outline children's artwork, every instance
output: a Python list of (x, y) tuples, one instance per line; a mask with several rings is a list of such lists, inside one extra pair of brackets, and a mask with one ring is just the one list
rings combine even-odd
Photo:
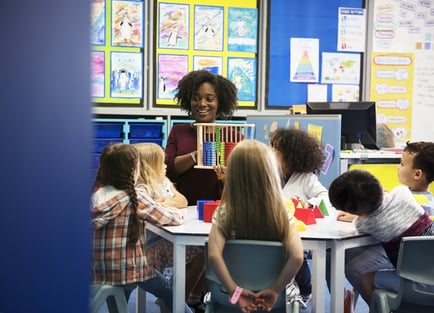
[(143, 47), (143, 2), (131, 1), (122, 1), (112, 0), (112, 46), (142, 47)]
[(189, 39), (189, 4), (163, 3), (159, 3), (159, 23), (158, 46), (161, 49), (167, 48), (176, 49), (188, 49)]
[(354, 84), (357, 85), (360, 83), (360, 53), (332, 53), (322, 52), (322, 83)]
[(319, 78), (319, 40), (314, 38), (290, 38), (290, 82), (318, 82)]
[(228, 58), (228, 73), (227, 77), (234, 83), (237, 88), (238, 92), (238, 99), (241, 101), (256, 101), (256, 58)]
[(105, 45), (105, 0), (92, 0), (91, 4), (91, 8), (90, 35), (92, 45)]
[(224, 7), (195, 5), (194, 10), (194, 50), (223, 51), (223, 31)]
[(193, 56), (193, 70), (199, 70), (204, 69), (214, 74), (218, 74), (222, 75), (223, 59), (222, 57), (200, 56)]
[(257, 33), (258, 29), (257, 22), (257, 8), (239, 8), (229, 7), (228, 12), (228, 51), (245, 52), (250, 52), (257, 53)]
[(182, 77), (188, 73), (188, 55), (167, 55), (160, 54), (158, 57), (158, 82), (157, 99), (173, 99), (175, 94), (175, 90), (178, 84), (178, 82)]
[(104, 51), (92, 51), (91, 54), (91, 97), (104, 97), (105, 74), (105, 66)]
[(111, 97), (128, 98), (142, 98), (142, 83), (143, 71), (142, 73), (143, 65), (142, 67), (143, 54), (139, 52), (111, 52), (111, 75), (110, 79), (111, 89)]

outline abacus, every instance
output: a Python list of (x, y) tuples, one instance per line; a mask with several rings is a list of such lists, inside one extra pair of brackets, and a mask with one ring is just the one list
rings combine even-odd
[(237, 124), (215, 123), (195, 123), (197, 130), (197, 164), (194, 168), (211, 169), (216, 165), (220, 165), (225, 166), (230, 153), (237, 143), (244, 139), (254, 139), (254, 124)]

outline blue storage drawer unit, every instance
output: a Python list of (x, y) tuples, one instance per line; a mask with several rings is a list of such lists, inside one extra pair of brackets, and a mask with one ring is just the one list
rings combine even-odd
[(162, 126), (163, 128), (163, 123), (129, 123), (129, 138), (162, 138), (163, 131)]
[(130, 139), (129, 142), (131, 144), (137, 143), (150, 142), (155, 143), (161, 146), (162, 146), (163, 140), (162, 138), (138, 138), (136, 139)]
[(94, 137), (99, 138), (123, 138), (124, 136), (124, 123), (120, 123), (100, 122), (96, 122), (98, 123), (94, 123)]
[(115, 143), (118, 143), (123, 142), (123, 138), (94, 138), (93, 141), (93, 152), (96, 153), (101, 153), (107, 145)]

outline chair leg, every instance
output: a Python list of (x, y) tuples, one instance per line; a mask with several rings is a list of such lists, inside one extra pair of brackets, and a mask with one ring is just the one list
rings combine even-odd
[(125, 295), (124, 290), (120, 287), (108, 285), (91, 285), (91, 292), (92, 298), (90, 308), (90, 313), (97, 313), (105, 302), (110, 296), (115, 302), (118, 313), (128, 313), (128, 304)]

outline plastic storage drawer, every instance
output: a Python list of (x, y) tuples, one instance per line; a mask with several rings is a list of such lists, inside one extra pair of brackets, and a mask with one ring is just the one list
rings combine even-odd
[(162, 146), (162, 143), (163, 139), (161, 138), (137, 138), (133, 139), (130, 139), (129, 142), (131, 144), (137, 143), (150, 142), (155, 143), (161, 146)]
[(94, 124), (94, 133), (95, 131), (94, 137), (99, 138), (123, 138), (123, 131), (124, 123), (120, 123), (98, 122)]
[(161, 138), (162, 136), (162, 130), (163, 124), (161, 123), (129, 123), (129, 138)]
[(121, 138), (94, 138), (93, 141), (93, 152), (96, 153), (101, 153), (107, 145), (114, 143), (118, 143), (123, 142), (123, 139)]

